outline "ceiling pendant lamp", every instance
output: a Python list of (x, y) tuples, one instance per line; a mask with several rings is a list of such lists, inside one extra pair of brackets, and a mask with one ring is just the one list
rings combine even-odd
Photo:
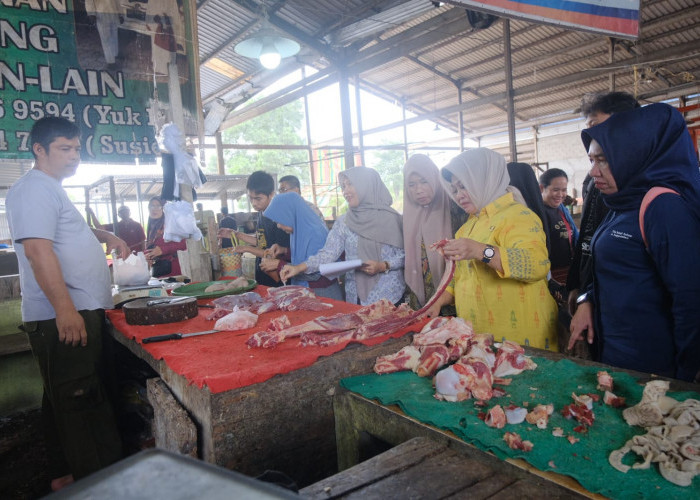
[(270, 27), (266, 18), (263, 22), (263, 27), (254, 35), (238, 43), (234, 48), (235, 52), (245, 57), (259, 59), (262, 65), (268, 69), (274, 69), (280, 64), (281, 59), (295, 55), (299, 52), (300, 46), (296, 41), (283, 37)]

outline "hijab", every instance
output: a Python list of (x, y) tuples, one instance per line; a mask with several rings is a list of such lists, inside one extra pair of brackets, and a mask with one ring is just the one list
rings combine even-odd
[[(159, 218), (153, 218), (149, 216), (147, 227), (147, 247), (153, 245), (155, 240), (159, 237), (163, 235), (164, 229), (164, 223), (165, 219), (164, 210), (161, 210), (162, 216)], [(161, 207), (164, 208), (164, 203), (158, 198), (157, 197), (149, 199), (149, 204), (156, 202), (160, 203)]]
[[(392, 197), (376, 170), (366, 167), (354, 167), (338, 173), (339, 184), (343, 178), (349, 181), (356, 190), (360, 205), (354, 208), (350, 207), (345, 217), (345, 222), (349, 229), (358, 235), (358, 250), (359, 258), (364, 262), (368, 260), (381, 261), (381, 245), (386, 244), (399, 248), (403, 248), (402, 216), (391, 207)], [(365, 273), (359, 272), (355, 273), (358, 295), (361, 300), (365, 301), (371, 290), (380, 279), (379, 275), (370, 276)]]
[(263, 215), (275, 222), (293, 228), (290, 238), (292, 264), (296, 265), (305, 261), (311, 256), (316, 254), (324, 246), (328, 234), (328, 230), (325, 225), (300, 195), (295, 192), (288, 192), (281, 194), (275, 195)]
[[(437, 166), (427, 155), (417, 154), (410, 157), (404, 166), (404, 208), (403, 227), (405, 258), (404, 270), (406, 283), (417, 297), (418, 303), (422, 306), (426, 301), (421, 258), (421, 239), (427, 247), (433, 243), (453, 236), (450, 215), (450, 200), (440, 181), (440, 174)], [(410, 175), (414, 173), (422, 177), (432, 189), (434, 194), (432, 202), (426, 206), (422, 206), (414, 202), (411, 198), (408, 187)], [(437, 284), (443, 274), (445, 267), (445, 260), (438, 252), (428, 251), (427, 255), (430, 269)]]
[(629, 210), (638, 209), (646, 192), (654, 186), (667, 187), (679, 193), (686, 202), (689, 209), (700, 219), (700, 175), (697, 158), (683, 116), (674, 108), (662, 102), (628, 111), (616, 113), (600, 124), (582, 131), (582, 139), (587, 151), (592, 140), (596, 140), (603, 150), (618, 188), (618, 192), (608, 195), (602, 194), (604, 203), (613, 210)]
[[(508, 162), (507, 167), (510, 179), (510, 185), (515, 187), (519, 190), (525, 201), (529, 209), (539, 217), (542, 222), (543, 227), (547, 227), (545, 216), (545, 208), (539, 184), (532, 167), (528, 163)], [(545, 230), (548, 252), (550, 248), (549, 237), (549, 232)]]
[(472, 202), (477, 208), (476, 217), (482, 209), (508, 192), (512, 193), (515, 201), (527, 206), (526, 202), (518, 189), (510, 185), (510, 180), (504, 156), (486, 148), (476, 148), (464, 152), (452, 159), (443, 169), (443, 174), (441, 180), (446, 191), (457, 202), (453, 194), (448, 178), (456, 177), (462, 183)]

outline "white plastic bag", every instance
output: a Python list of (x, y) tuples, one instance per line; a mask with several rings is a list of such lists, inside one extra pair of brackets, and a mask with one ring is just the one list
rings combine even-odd
[(239, 310), (237, 306), (235, 306), (233, 312), (219, 319), (215, 324), (214, 329), (224, 331), (240, 330), (244, 329), (251, 328), (257, 323), (258, 315), (248, 311), (243, 310)]
[(167, 202), (164, 208), (164, 213), (165, 221), (163, 237), (165, 241), (173, 241), (178, 242), (184, 239), (191, 238), (198, 240), (202, 239), (202, 234), (196, 223), (193, 207), (191, 203), (184, 201)]
[(195, 188), (200, 187), (202, 183), (199, 173), (199, 165), (195, 157), (190, 154), (186, 151), (185, 138), (179, 128), (173, 123), (168, 123), (162, 127), (159, 139), (161, 147), (174, 156), (175, 178), (178, 184), (188, 184)]
[(144, 285), (148, 283), (150, 276), (148, 265), (143, 252), (139, 252), (137, 255), (131, 254), (125, 259), (113, 257), (113, 277), (115, 285), (124, 286)]

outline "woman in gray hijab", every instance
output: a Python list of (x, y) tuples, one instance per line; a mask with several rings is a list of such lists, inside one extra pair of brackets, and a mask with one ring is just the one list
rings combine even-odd
[(357, 259), (362, 261), (362, 266), (345, 274), (346, 302), (367, 305), (385, 298), (396, 304), (402, 300), (405, 288), (403, 271), (405, 255), (403, 247), (402, 218), (391, 206), (392, 197), (376, 170), (365, 167), (355, 167), (339, 173), (339, 183), (350, 210), (336, 220), (323, 248), (315, 255), (310, 257), (302, 264), (285, 266), (281, 271), (281, 279), (285, 280), (303, 272), (312, 273), (318, 271), (320, 265), (337, 261), (344, 252), (346, 261)]

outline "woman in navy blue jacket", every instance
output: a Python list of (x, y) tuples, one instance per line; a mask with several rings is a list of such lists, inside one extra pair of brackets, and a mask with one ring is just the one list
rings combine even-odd
[[(578, 299), (578, 309), (572, 320), (570, 347), (587, 332), (588, 343), (596, 342), (599, 360), (610, 365), (686, 380), (696, 379), (700, 368), (700, 175), (697, 158), (683, 117), (676, 109), (664, 104), (653, 104), (642, 108), (616, 114), (601, 124), (582, 131), (582, 138), (591, 162), (591, 174), (610, 211), (599, 227), (592, 241), (594, 265), (594, 285)], [(640, 206), (646, 193), (656, 186), (669, 188), (676, 192), (658, 195), (647, 207), (643, 223), (648, 249), (642, 239), (639, 216)]]

